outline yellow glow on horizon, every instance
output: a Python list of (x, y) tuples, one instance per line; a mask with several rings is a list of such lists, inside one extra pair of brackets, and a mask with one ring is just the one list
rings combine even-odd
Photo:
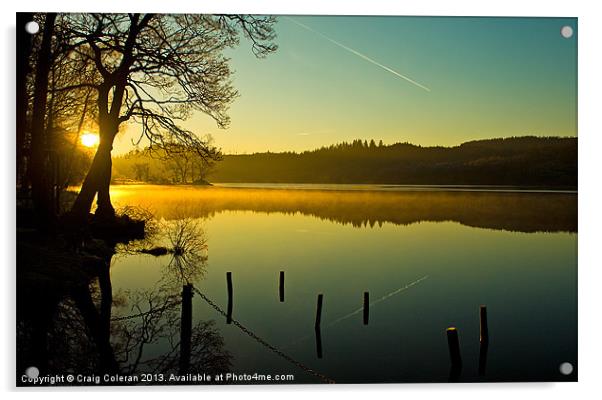
[(86, 132), (82, 134), (80, 139), (83, 146), (91, 148), (97, 146), (99, 142), (99, 138), (97, 134), (89, 132)]

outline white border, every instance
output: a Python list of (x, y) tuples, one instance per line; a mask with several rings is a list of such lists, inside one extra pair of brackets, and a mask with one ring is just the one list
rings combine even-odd
[[(461, 0), (447, 1), (422, 0), (413, 2), (385, 0), (343, 1), (310, 0), (298, 1), (257, 0), (167, 1), (147, 0), (143, 1), (101, 0), (94, 2), (55, 0), (4, 0), (1, 7), (3, 55), (2, 59), (0, 120), (3, 125), (1, 183), (4, 195), (0, 197), (0, 219), (3, 223), (0, 241), (5, 261), (0, 267), (3, 272), (1, 297), (4, 310), (1, 345), (0, 377), (2, 388), (14, 394), (14, 310), (15, 216), (14, 173), (15, 59), (15, 11), (75, 11), (128, 12), (135, 11), (208, 13), (217, 12), (233, 13), (387, 15), (524, 16), (558, 16), (579, 18), (579, 313), (579, 383), (545, 384), (473, 384), (389, 385), (287, 386), (253, 387), (249, 386), (166, 388), (84, 389), (86, 398), (104, 398), (118, 392), (144, 391), (144, 397), (163, 398), (170, 392), (185, 396), (212, 396), (267, 398), (285, 396), (290, 399), (313, 397), (342, 396), (358, 399), (374, 394), (381, 396), (438, 398), (456, 397), (464, 399), (505, 399), (512, 396), (525, 397), (529, 395), (549, 399), (596, 398), (601, 392), (598, 384), (602, 357), (600, 349), (602, 340), (600, 281), (602, 266), (599, 248), (601, 233), (599, 176), (602, 129), (599, 115), (602, 109), (597, 96), (601, 91), (600, 72), (602, 68), (600, 45), (602, 20), (595, 1), (543, 1), (507, 0), (494, 2)], [(18, 390), (26, 395), (56, 398), (81, 397), (82, 393), (71, 390), (45, 390)], [(186, 394), (182, 391), (200, 392)]]

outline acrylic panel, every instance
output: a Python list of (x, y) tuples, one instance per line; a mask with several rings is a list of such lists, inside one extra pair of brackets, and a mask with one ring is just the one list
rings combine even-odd
[(17, 231), (16, 385), (20, 386), (383, 383), (577, 381), (577, 18), (485, 17), (17, 13)]

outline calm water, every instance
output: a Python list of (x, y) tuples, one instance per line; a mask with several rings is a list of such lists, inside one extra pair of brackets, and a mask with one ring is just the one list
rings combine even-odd
[[(115, 205), (138, 205), (151, 210), (162, 221), (156, 243), (168, 243), (163, 234), (184, 218), (194, 218), (194, 234), (203, 239), (195, 258), (176, 265), (171, 255), (155, 256), (130, 252), (114, 256), (111, 268), (114, 318), (149, 310), (180, 294), (183, 279), (187, 278), (222, 310), (227, 308), (226, 271), (233, 272), (233, 318), (274, 347), (306, 366), (340, 383), (448, 381), (450, 370), (445, 328), (455, 325), (459, 330), (463, 368), (460, 381), (541, 380), (576, 380), (576, 373), (566, 378), (557, 369), (565, 360), (577, 366), (577, 195), (573, 193), (450, 190), (381, 190), (369, 186), (348, 192), (341, 187), (284, 189), (280, 188), (117, 186), (111, 190)], [(213, 365), (230, 361), (229, 370), (236, 373), (295, 374), (295, 382), (320, 382), (314, 375), (280, 357), (230, 323), (198, 295), (193, 296), (193, 323), (198, 353), (197, 368), (214, 369)], [(157, 317), (153, 329), (159, 333), (142, 348), (131, 349), (122, 365), (143, 370), (175, 348), (170, 334), (179, 340), (179, 306), (175, 313)], [(490, 339), (485, 374), (479, 377), (479, 307), (482, 303), (488, 307)], [(137, 332), (145, 321), (135, 318), (112, 324), (112, 341), (117, 353), (127, 348), (127, 332)], [(317, 294), (324, 294), (321, 336), (323, 358), (318, 358), (314, 325)], [(370, 292), (370, 323), (362, 325), (362, 292)], [(285, 270), (285, 302), (278, 301), (278, 273)]]

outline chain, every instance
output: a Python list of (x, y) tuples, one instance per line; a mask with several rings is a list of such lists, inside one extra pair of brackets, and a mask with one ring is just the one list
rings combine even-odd
[[(277, 348), (271, 345), (251, 331), (235, 319), (231, 319), (233, 324), (250, 337), (282, 358), (326, 383), (335, 383), (334, 380), (310, 368), (286, 354)], [(142, 317), (151, 314), (162, 312), (170, 308), (180, 305), (182, 301), (179, 301), (174, 303), (152, 310), (136, 314), (119, 317), (111, 318), (111, 321), (122, 321)], [(225, 317), (227, 317), (227, 313), (225, 312), (217, 305), (197, 288), (193, 287), (196, 293), (214, 309)]]
[[(336, 383), (334, 380), (310, 368), (298, 361), (294, 359), (275, 347), (271, 345), (244, 326), (235, 319), (231, 319), (232, 323), (253, 339), (279, 356), (289, 362), (321, 380), (326, 383)], [(225, 312), (210, 299), (206, 296), (198, 289), (195, 286), (194, 289), (199, 296), (219, 313), (226, 317), (227, 317), (227, 313)]]

